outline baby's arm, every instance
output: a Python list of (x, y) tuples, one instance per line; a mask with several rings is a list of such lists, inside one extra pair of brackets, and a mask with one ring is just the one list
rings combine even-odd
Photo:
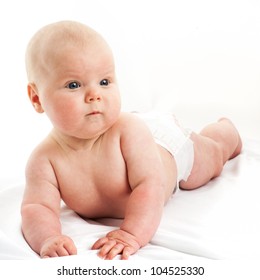
[(56, 179), (52, 167), (47, 158), (43, 157), (36, 152), (32, 156), (27, 164), (26, 173), (26, 188), (21, 208), (22, 220), (22, 230), (25, 238), (33, 250), (38, 253), (42, 257), (49, 257), (64, 256), (74, 254), (76, 254), (76, 248), (73, 242), (69, 237), (62, 235), (61, 230), (61, 226), (59, 218), (60, 206), (60, 194), (57, 185)]
[(93, 249), (100, 249), (99, 256), (103, 258), (110, 259), (114, 258), (117, 254), (122, 254), (122, 259), (127, 259), (130, 255), (134, 253), (141, 247), (145, 245), (150, 241), (157, 229), (160, 222), (161, 217), (165, 200), (165, 177), (159, 152), (147, 127), (138, 120), (130, 119), (122, 132), (121, 143), (122, 152), (127, 166), (129, 182), (132, 190), (126, 209), (125, 218), (119, 230), (112, 231), (105, 237), (100, 239), (93, 245)]

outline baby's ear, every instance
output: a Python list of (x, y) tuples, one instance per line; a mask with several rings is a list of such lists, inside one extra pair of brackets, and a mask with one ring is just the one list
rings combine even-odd
[(41, 105), (41, 103), (39, 97), (38, 91), (36, 85), (32, 83), (29, 83), (27, 87), (27, 90), (29, 98), (35, 110), (39, 113), (43, 113), (44, 111)]

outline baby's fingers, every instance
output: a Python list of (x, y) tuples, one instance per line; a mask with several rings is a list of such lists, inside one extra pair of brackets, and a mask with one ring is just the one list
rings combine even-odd
[(104, 259), (108, 260), (111, 260), (122, 252), (124, 248), (124, 245), (120, 243), (116, 243), (118, 244), (115, 244), (113, 248), (108, 252), (106, 258)]
[(106, 242), (100, 250), (98, 254), (98, 256), (102, 258), (106, 258), (108, 254), (111, 250), (116, 244), (116, 241), (114, 240), (110, 240)]
[(110, 251), (116, 244), (117, 243), (116, 240), (112, 240), (107, 238), (108, 237), (104, 237), (95, 242), (91, 249), (95, 250), (100, 249), (98, 256), (102, 258), (105, 258)]
[(112, 240), (105, 237), (100, 239), (92, 246), (92, 249), (100, 249), (99, 253), (98, 251), (98, 256), (104, 259), (108, 260), (112, 260), (112, 259), (123, 251), (125, 245), (124, 245), (121, 243), (117, 243), (117, 241), (116, 240)]
[(51, 252), (47, 251), (43, 251), (45, 252), (41, 252), (40, 255), (41, 258), (48, 258), (59, 257), (59, 256), (56, 251), (49, 251)]
[(129, 246), (125, 247), (122, 253), (121, 260), (128, 260), (129, 256), (135, 253), (137, 250), (136, 250), (132, 247)]
[(94, 250), (100, 249), (104, 244), (108, 242), (108, 238), (106, 237), (102, 238), (101, 238), (94, 243), (91, 249)]
[(40, 256), (43, 258), (64, 256), (73, 255), (77, 254), (77, 250), (74, 243), (71, 238), (70, 238), (66, 236), (55, 236), (47, 239), (44, 243), (42, 247), (40, 252)]
[[(77, 255), (77, 249), (74, 243), (72, 242), (73, 243), (68, 243), (64, 244), (64, 252), (66, 255), (66, 251), (68, 255)], [(64, 254), (63, 256), (65, 256)]]

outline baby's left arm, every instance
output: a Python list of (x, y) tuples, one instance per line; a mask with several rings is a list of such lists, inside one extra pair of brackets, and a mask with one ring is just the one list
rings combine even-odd
[(161, 217), (165, 200), (165, 177), (161, 160), (158, 149), (148, 128), (140, 120), (135, 117), (130, 117), (127, 121), (127, 125), (123, 124), (121, 138), (121, 148), (127, 166), (129, 183), (132, 190), (126, 209), (125, 219), (119, 229), (108, 233), (105, 237), (100, 239), (93, 245), (92, 249), (100, 249), (99, 256), (108, 259), (113, 259), (117, 254), (122, 254), (122, 259), (127, 259), (130, 255), (135, 253), (139, 248), (145, 245), (150, 241), (157, 229), (160, 222)]

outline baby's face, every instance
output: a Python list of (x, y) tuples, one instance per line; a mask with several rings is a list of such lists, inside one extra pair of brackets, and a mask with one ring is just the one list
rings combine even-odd
[(50, 119), (54, 127), (60, 132), (67, 135), (83, 139), (88, 139), (98, 136), (104, 132), (114, 124), (118, 118), (120, 111), (120, 99), (119, 90), (116, 81), (113, 57), (110, 50), (106, 46), (102, 45), (83, 47), (67, 46), (59, 50), (46, 58), (42, 72), (43, 78), (38, 87), (38, 92), (42, 107)]

